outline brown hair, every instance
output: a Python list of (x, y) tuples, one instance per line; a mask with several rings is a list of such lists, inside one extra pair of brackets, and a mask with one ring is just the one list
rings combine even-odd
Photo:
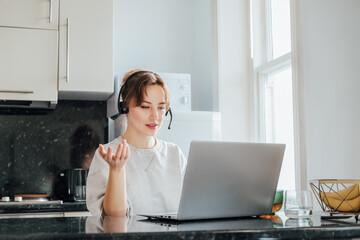
[(170, 104), (170, 100), (168, 90), (166, 84), (162, 78), (157, 74), (150, 71), (146, 71), (141, 69), (137, 69), (127, 72), (122, 80), (123, 88), (120, 93), (122, 98), (124, 108), (128, 108), (131, 100), (134, 99), (136, 106), (140, 106), (143, 101), (146, 91), (147, 87), (151, 85), (158, 85), (162, 87), (165, 94), (166, 112), (169, 108)]

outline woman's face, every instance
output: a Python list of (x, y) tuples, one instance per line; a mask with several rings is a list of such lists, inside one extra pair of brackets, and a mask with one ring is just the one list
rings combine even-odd
[(136, 132), (137, 136), (154, 136), (159, 130), (164, 118), (166, 111), (165, 93), (162, 87), (158, 85), (151, 85), (146, 88), (146, 91), (143, 101), (140, 106), (136, 106), (135, 102), (132, 98), (129, 105), (129, 111), (127, 115), (128, 119), (127, 127)]

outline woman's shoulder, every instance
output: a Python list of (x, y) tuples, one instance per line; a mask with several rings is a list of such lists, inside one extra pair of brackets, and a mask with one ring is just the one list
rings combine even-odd
[(162, 145), (162, 151), (166, 152), (166, 158), (169, 159), (178, 160), (176, 161), (170, 161), (173, 162), (178, 162), (180, 165), (181, 170), (182, 168), (182, 173), (184, 173), (187, 160), (184, 155), (181, 149), (177, 144), (170, 142), (159, 140), (160, 145)]
[(179, 148), (177, 144), (170, 142), (165, 141), (160, 139), (156, 139), (160, 147), (175, 148)]
[(164, 151), (175, 153), (179, 154), (177, 153), (181, 152), (182, 154), (182, 152), (180, 148), (177, 144), (170, 142), (165, 141), (163, 140), (157, 139), (157, 140), (159, 144), (159, 148)]

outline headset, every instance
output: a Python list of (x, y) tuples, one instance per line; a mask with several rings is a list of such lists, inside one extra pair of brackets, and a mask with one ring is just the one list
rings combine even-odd
[[(119, 92), (117, 104), (118, 108), (118, 114), (114, 115), (116, 116), (110, 117), (114, 120), (122, 114), (127, 114), (129, 111), (129, 109), (124, 106), (124, 103), (122, 99), (122, 95), (129, 81), (136, 76), (143, 73), (151, 73), (155, 75), (155, 76), (159, 76), (157, 74), (150, 71), (138, 71), (134, 73), (133, 73), (126, 79), (124, 83), (121, 87)], [(170, 106), (165, 114), (166, 117), (169, 113), (170, 115), (170, 122), (168, 126), (168, 129), (170, 129), (172, 121), (172, 116), (173, 118), (172, 112)]]

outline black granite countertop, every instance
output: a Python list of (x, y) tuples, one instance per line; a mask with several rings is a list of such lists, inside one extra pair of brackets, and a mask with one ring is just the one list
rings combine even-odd
[(17, 204), (12, 202), (7, 204), (7, 203), (2, 202), (0, 205), (0, 215), (2, 214), (17, 213), (30, 213), (53, 212), (62, 212), (83, 211), (87, 211), (86, 202), (70, 202), (54, 201), (50, 201), (48, 202), (28, 203), (24, 202)]
[(135, 239), (139, 240), (144, 239), (238, 239), (246, 238), (249, 239), (268, 238), (291, 239), (311, 239), (360, 238), (360, 226), (355, 221), (353, 217), (345, 221), (348, 222), (338, 221), (321, 220), (319, 215), (315, 215), (308, 219), (298, 220), (288, 219), (284, 216), (278, 215), (271, 219), (257, 218), (245, 218), (184, 222), (177, 224), (173, 222), (163, 222), (151, 220), (141, 217), (135, 216), (131, 218), (123, 218), (107, 217), (103, 218), (95, 217), (75, 217), (53, 218), (34, 218), (0, 219), (0, 239), (19, 239), (23, 240), (32, 239)]

